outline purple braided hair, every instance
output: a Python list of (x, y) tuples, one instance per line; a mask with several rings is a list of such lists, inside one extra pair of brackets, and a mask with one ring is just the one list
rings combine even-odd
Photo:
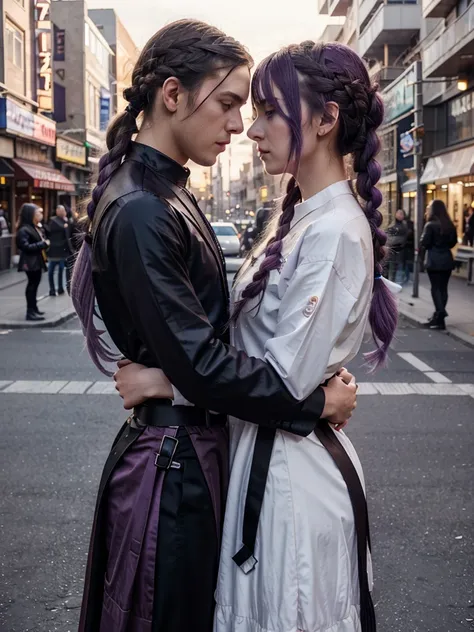
[[(376, 131), (383, 121), (384, 108), (377, 86), (372, 86), (364, 63), (354, 51), (341, 44), (318, 44), (308, 41), (298, 45), (292, 45), (269, 56), (259, 65), (252, 79), (252, 100), (256, 105), (265, 101), (271, 104), (290, 126), (292, 142), (288, 164), (294, 159), (298, 166), (300, 160), (302, 144), (301, 117), (301, 99), (305, 101), (314, 113), (321, 113), (330, 120), (325, 103), (334, 102), (339, 105), (339, 122), (338, 147), (341, 157), (352, 153), (354, 169), (357, 174), (356, 189), (363, 202), (363, 208), (371, 229), (374, 249), (375, 282), (369, 317), (376, 349), (365, 356), (372, 370), (384, 363), (397, 326), (397, 306), (393, 296), (381, 279), (382, 267), (385, 252), (386, 234), (381, 230), (382, 216), (379, 210), (383, 194), (375, 187), (381, 175), (381, 168), (375, 157), (380, 149), (380, 143)], [(302, 197), (293, 177), (289, 183), (276, 234), (267, 244), (264, 258), (252, 280), (243, 291), (241, 299), (237, 304), (232, 319), (236, 319), (251, 299), (263, 294), (271, 271), (281, 265), (282, 241), (288, 232), (294, 213), (294, 206)], [(274, 86), (278, 87), (283, 97), (288, 114), (283, 110), (274, 95)]]
[(129, 104), (124, 112), (118, 115), (108, 128), (106, 140), (108, 151), (99, 162), (98, 179), (87, 208), (88, 219), (84, 239), (75, 263), (71, 283), (71, 297), (82, 326), (87, 348), (92, 360), (99, 370), (108, 376), (113, 375), (102, 364), (119, 359), (102, 338), (104, 331), (98, 328), (94, 320), (98, 315), (95, 309), (95, 296), (92, 280), (92, 239), (90, 227), (100, 200), (112, 177), (116, 173), (129, 149), (134, 134), (138, 132), (136, 120), (142, 111), (145, 119), (150, 116), (158, 90), (168, 77), (177, 77), (190, 93), (190, 104), (197, 88), (202, 81), (218, 69), (228, 69), (229, 73), (238, 66), (252, 66), (252, 59), (241, 44), (218, 29), (196, 20), (185, 19), (174, 22), (158, 31), (149, 41), (143, 50), (132, 74), (132, 85), (123, 92)]

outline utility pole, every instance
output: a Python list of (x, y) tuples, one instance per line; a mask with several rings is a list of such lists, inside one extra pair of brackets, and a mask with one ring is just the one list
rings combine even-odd
[(423, 92), (422, 61), (415, 61), (414, 102), (415, 107), (414, 114), (414, 134), (415, 138), (414, 157), (414, 166), (416, 181), (416, 200), (414, 230), (415, 249), (414, 256), (413, 285), (413, 289), (412, 296), (417, 299), (419, 295), (419, 280), (421, 261), (420, 262), (419, 244), (423, 228), (424, 212), (424, 205), (423, 192), (421, 183), (422, 169), (422, 156), (423, 116)]

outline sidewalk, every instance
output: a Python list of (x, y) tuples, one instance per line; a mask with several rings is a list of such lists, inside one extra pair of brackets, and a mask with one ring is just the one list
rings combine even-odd
[(45, 321), (26, 321), (26, 301), (25, 296), (26, 274), (18, 273), (16, 269), (0, 272), (0, 329), (39, 328), (55, 327), (74, 317), (75, 313), (70, 297), (66, 294), (55, 297), (49, 297), (49, 286), (46, 273), (44, 273), (38, 291), (38, 308), (45, 312)]
[[(474, 347), (474, 285), (468, 286), (466, 280), (453, 274), (450, 281), (448, 290), (449, 294), (447, 309), (449, 316), (446, 320), (447, 332), (454, 337)], [(432, 316), (434, 309), (430, 291), (429, 276), (425, 273), (420, 275), (419, 298), (412, 298), (412, 282), (408, 284), (398, 296), (400, 313), (412, 323), (422, 325)]]

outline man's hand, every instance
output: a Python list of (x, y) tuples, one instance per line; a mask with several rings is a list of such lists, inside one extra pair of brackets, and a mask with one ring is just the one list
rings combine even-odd
[(169, 381), (160, 369), (150, 368), (124, 359), (118, 362), (118, 370), (114, 375), (114, 379), (116, 383), (115, 387), (124, 401), (124, 408), (129, 410), (139, 405), (148, 399), (152, 398), (169, 399), (173, 399), (173, 392)]
[[(344, 370), (341, 374), (336, 376), (329, 381), (328, 385), (324, 388), (326, 400), (325, 406), (322, 417), (332, 424), (337, 425), (339, 430), (346, 425), (357, 405), (356, 399), (357, 387), (354, 376)], [(345, 382), (349, 379), (349, 383)]]

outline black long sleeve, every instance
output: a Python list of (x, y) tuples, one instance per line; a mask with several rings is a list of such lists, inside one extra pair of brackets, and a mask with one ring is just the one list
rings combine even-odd
[(194, 292), (185, 263), (187, 243), (186, 233), (173, 208), (149, 193), (127, 203), (118, 213), (111, 235), (108, 249), (110, 258), (116, 269), (120, 291), (128, 308), (138, 334), (169, 379), (188, 400), (203, 408), (233, 415), (245, 420), (278, 427), (300, 435), (309, 435), (322, 413), (325, 403), (324, 392), (320, 387), (306, 400), (298, 401), (291, 396), (280, 377), (272, 367), (262, 360), (251, 357), (216, 338), (215, 332)]

